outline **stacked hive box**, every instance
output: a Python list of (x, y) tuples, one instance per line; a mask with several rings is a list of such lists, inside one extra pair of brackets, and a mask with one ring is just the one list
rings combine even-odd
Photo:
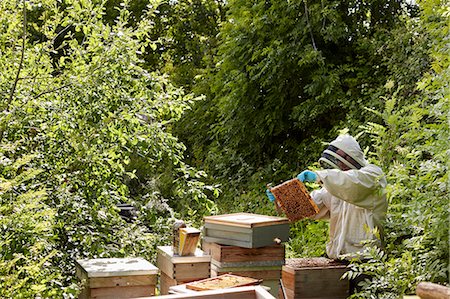
[(186, 256), (181, 256), (173, 254), (172, 246), (159, 246), (157, 249), (157, 265), (161, 272), (160, 279), (160, 293), (163, 295), (168, 294), (169, 288), (172, 286), (203, 279), (210, 277), (210, 268), (211, 256), (207, 255), (201, 250), (197, 248), (194, 255)]
[(158, 270), (156, 267), (144, 259), (138, 258), (102, 258), (100, 259), (77, 260), (76, 265), (77, 277), (81, 280), (84, 285), (83, 289), (79, 296), (80, 299), (101, 298), (126, 298), (150, 296), (154, 296)]
[(277, 295), (278, 291), (278, 283), (281, 276), (281, 269), (284, 264), (285, 258), (285, 249), (281, 242), (288, 240), (289, 234), (289, 221), (285, 218), (243, 213), (205, 217), (204, 232), (204, 238), (202, 247), (205, 252), (211, 255), (211, 276), (213, 277), (227, 273), (231, 273), (237, 275), (250, 277), (263, 280), (262, 285), (270, 287), (272, 295)]
[(343, 299), (349, 297), (349, 282), (345, 279), (340, 280), (342, 276), (346, 271), (346, 266), (338, 261), (325, 258), (300, 258), (296, 259), (288, 259), (285, 266), (283, 266), (282, 279), (286, 294), (288, 299), (294, 299), (298, 298), (307, 299)]

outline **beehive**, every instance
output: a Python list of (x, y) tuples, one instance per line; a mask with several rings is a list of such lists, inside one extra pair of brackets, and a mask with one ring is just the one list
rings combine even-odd
[(76, 260), (76, 267), (77, 277), (84, 283), (84, 287), (79, 296), (80, 299), (101, 298), (125, 298), (151, 296), (155, 295), (155, 289), (158, 271), (156, 267), (147, 261), (141, 258), (103, 258), (99, 259)]
[(256, 248), (248, 248), (203, 242), (202, 246), (203, 250), (211, 255), (211, 277), (215, 277), (226, 274), (232, 274), (262, 280), (262, 285), (270, 288), (270, 294), (277, 295), (282, 266), (285, 262), (285, 248), (283, 244), (274, 245)]
[(346, 265), (334, 260), (323, 258), (299, 258), (295, 259), (286, 259), (286, 265), (282, 267), (282, 280), (285, 290), (288, 299), (294, 299), (298, 298), (305, 299), (343, 299), (349, 297), (349, 281), (345, 279), (341, 280), (342, 275), (347, 271)]
[(225, 267), (233, 266), (243, 262), (265, 265), (274, 266), (282, 266), (285, 262), (285, 248), (284, 244), (279, 244), (256, 248), (246, 248), (235, 246), (225, 245), (214, 243), (202, 242), (202, 250), (210, 255), (215, 264), (220, 264), (220, 266)]
[(319, 212), (319, 209), (312, 199), (302, 182), (301, 182), (296, 178), (285, 182), (275, 187), (270, 189), (270, 190), (276, 199), (276, 204), (280, 206), (287, 218), (292, 222), (300, 220), (307, 217), (311, 217), (315, 215)]
[(206, 254), (201, 250), (197, 248), (194, 255), (186, 256), (182, 256), (174, 255), (172, 248), (172, 246), (157, 246), (157, 267), (161, 270), (160, 283), (160, 291), (163, 295), (168, 293), (169, 287), (197, 280), (208, 278), (210, 277), (210, 266), (211, 256)]
[(246, 213), (235, 213), (222, 215), (204, 217), (204, 231), (203, 233), (205, 242), (236, 246), (247, 248), (255, 248), (273, 245), (288, 240), (289, 236), (289, 220), (286, 218), (262, 215)]

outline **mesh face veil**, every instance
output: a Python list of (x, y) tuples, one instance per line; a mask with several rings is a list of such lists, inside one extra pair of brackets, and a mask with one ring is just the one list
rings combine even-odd
[(319, 162), (322, 168), (327, 169), (339, 169), (338, 162), (339, 160), (336, 158), (328, 154), (324, 153), (323, 152), (321, 159), (320, 157)]
[(346, 170), (343, 168), (354, 169), (359, 169), (363, 166), (359, 163), (344, 151), (330, 144), (320, 157), (319, 162), (323, 168), (328, 169), (332, 168)]

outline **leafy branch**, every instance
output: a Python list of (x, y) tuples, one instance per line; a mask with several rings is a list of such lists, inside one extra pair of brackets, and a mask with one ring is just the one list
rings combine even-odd
[[(27, 35), (27, 31), (26, 27), (27, 25), (26, 4), (26, 0), (23, 0), (23, 29), (22, 42), (21, 57), (15, 80), (12, 89), (11, 88), (9, 99), (7, 103), (6, 110), (8, 110), (10, 105), (13, 100), (15, 91), (19, 80), (20, 73), (23, 67), (24, 56), (25, 50), (25, 46)], [(0, 141), (1, 139), (1, 134), (0, 136)]]

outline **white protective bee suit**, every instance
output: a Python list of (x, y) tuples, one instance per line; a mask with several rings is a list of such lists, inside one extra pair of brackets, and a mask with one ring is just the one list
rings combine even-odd
[[(380, 168), (367, 162), (359, 145), (355, 139), (349, 135), (341, 135), (331, 143), (320, 159), (321, 164), (326, 164), (336, 169), (328, 169), (316, 171), (318, 181), (322, 185), (322, 189), (311, 192), (311, 196), (321, 211), (313, 219), (329, 219), (330, 225), (330, 239), (326, 247), (327, 255), (332, 259), (357, 257), (353, 253), (359, 252), (364, 248), (363, 241), (368, 240), (377, 240), (375, 232), (376, 227), (381, 238), (383, 233), (381, 224), (385, 217), (387, 206), (385, 192), (386, 180)], [(344, 162), (351, 169), (344, 171), (332, 162)], [(353, 165), (337, 153), (344, 151), (343, 157), (352, 157), (347, 159), (353, 161)], [(376, 243), (383, 242), (379, 238)]]

